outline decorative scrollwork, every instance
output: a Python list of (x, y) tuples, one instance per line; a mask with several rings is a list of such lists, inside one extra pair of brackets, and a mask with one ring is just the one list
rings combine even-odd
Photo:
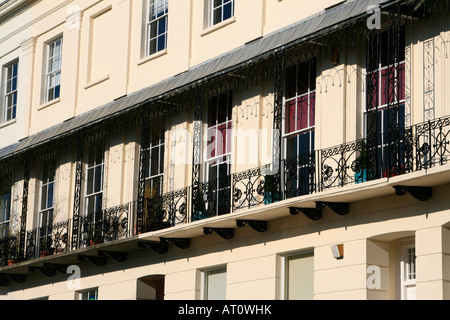
[[(217, 179), (208, 181), (200, 184), (199, 187), (198, 197), (194, 199), (192, 220), (196, 221), (216, 216), (230, 213), (231, 209), (231, 176), (227, 176)], [(233, 198), (237, 196), (237, 194), (233, 194)]]
[(245, 208), (249, 208), (263, 203), (267, 203), (267, 197), (272, 190), (268, 190), (274, 185), (271, 185), (271, 176), (267, 175), (269, 168), (268, 166), (265, 166), (239, 173), (233, 174), (233, 210), (237, 210)]

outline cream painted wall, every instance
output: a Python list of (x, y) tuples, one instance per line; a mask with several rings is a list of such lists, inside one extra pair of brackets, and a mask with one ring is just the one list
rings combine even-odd
[[(353, 203), (351, 216), (345, 221), (328, 210), (321, 224), (312, 223), (302, 216), (284, 218), (270, 222), (270, 231), (259, 235), (248, 229), (238, 230), (236, 238), (224, 244), (217, 236), (195, 238), (189, 251), (181, 252), (174, 248), (167, 257), (156, 257), (148, 251), (134, 254), (138, 262), (98, 274), (87, 268), (87, 276), (82, 279), (82, 290), (98, 286), (100, 299), (135, 299), (136, 278), (153, 274), (166, 274), (166, 299), (199, 299), (201, 290), (201, 269), (227, 264), (227, 299), (277, 299), (283, 297), (282, 260), (285, 254), (314, 249), (315, 273), (315, 294), (317, 299), (343, 298), (348, 299), (394, 299), (398, 297), (397, 280), (397, 241), (405, 236), (402, 232), (415, 236), (417, 247), (417, 293), (419, 298), (450, 298), (450, 267), (448, 243), (450, 214), (445, 201), (450, 188), (446, 185), (437, 189), (429, 203), (420, 203), (411, 198), (384, 197)], [(35, 133), (117, 98), (153, 84), (291, 23), (339, 1), (322, 1), (311, 3), (305, 9), (294, 0), (238, 2), (235, 19), (211, 31), (204, 27), (204, 0), (194, 0), (174, 6), (172, 0), (169, 12), (169, 42), (167, 51), (156, 57), (146, 59), (141, 56), (143, 8), (137, 2), (112, 0), (102, 1), (64, 1), (53, 11), (54, 2), (41, 1), (20, 17), (27, 21), (12, 20), (4, 25), (19, 30), (13, 34), (0, 31), (0, 63), (4, 64), (18, 56), (29, 69), (19, 77), (24, 89), (21, 93), (17, 122), (1, 129), (0, 145), (7, 145), (29, 134)], [(323, 148), (360, 138), (363, 89), (361, 64), (365, 57), (358, 45), (355, 49), (342, 50), (341, 63), (333, 67), (328, 60), (319, 62), (316, 112), (317, 148)], [(429, 24), (416, 26), (412, 34), (412, 62), (413, 123), (423, 121), (423, 41), (435, 37), (436, 116), (448, 115), (449, 97), (447, 92), (450, 70), (449, 58), (444, 54), (448, 49), (449, 31), (435, 32), (444, 26), (448, 29), (449, 22), (442, 17)], [(110, 207), (136, 199), (139, 143), (139, 130), (109, 141), (105, 149), (106, 171), (105, 206)], [(165, 170), (174, 190), (190, 185), (192, 180), (192, 124), (193, 110), (189, 110), (167, 121)], [(270, 82), (263, 83), (235, 96), (234, 117), (235, 130), (270, 129), (273, 122), (273, 89)], [(49, 105), (42, 104), (42, 80), (45, 42), (61, 34), (64, 38), (63, 61), (63, 89), (61, 99)], [(75, 168), (73, 155), (66, 155), (58, 169), (57, 195), (62, 204), (61, 211), (70, 217), (73, 204)], [(65, 279), (62, 275), (53, 285), (41, 285), (39, 279), (34, 279), (36, 287), (23, 291), (18, 289), (10, 294), (19, 299), (37, 298), (45, 293), (52, 299), (74, 299), (74, 292), (66, 287)], [(103, 24), (109, 21), (122, 21), (113, 25), (103, 40), (113, 54), (91, 68), (89, 64), (101, 50), (92, 45), (91, 40), (97, 38), (96, 30), (108, 30)], [(268, 163), (261, 157), (254, 163), (237, 161), (244, 151), (255, 152), (242, 140), (235, 136), (233, 148), (236, 161), (233, 171), (237, 172)], [(380, 265), (382, 274), (381, 290), (367, 290), (367, 267), (373, 264)], [(79, 29), (70, 27), (68, 5), (76, 5), (82, 12)], [(344, 243), (344, 260), (333, 260), (330, 245)], [(28, 227), (35, 223), (36, 202), (31, 193)], [(256, 148), (259, 153), (269, 146), (272, 138), (269, 134)], [(17, 182), (16, 214), (20, 214), (21, 182)], [(189, 138), (169, 135), (173, 127), (189, 133)], [(31, 182), (32, 190), (38, 190), (37, 170)], [(283, 21), (278, 18), (282, 12), (290, 12)], [(171, 159), (185, 159), (172, 166)], [(443, 269), (429, 268), (440, 263)], [(16, 48), (7, 53), (4, 47)]]
[[(0, 63), (6, 63), (20, 55), (21, 86), (17, 121), (2, 129), (0, 145), (6, 146), (29, 134), (36, 133), (58, 123), (182, 72), (200, 63), (320, 11), (339, 2), (330, 0), (311, 3), (288, 0), (278, 1), (246, 1), (236, 3), (236, 16), (224, 26), (210, 30), (205, 26), (205, 0), (187, 1), (180, 4), (170, 3), (168, 48), (163, 52), (146, 58), (142, 55), (144, 8), (140, 1), (96, 0), (67, 0), (55, 6), (53, 2), (43, 1), (37, 2), (15, 19), (7, 20), (0, 36)], [(364, 100), (363, 74), (360, 66), (364, 64), (364, 55), (359, 46), (353, 49), (341, 49), (341, 64), (334, 66), (327, 61), (322, 61), (317, 82), (318, 86), (316, 131), (318, 147), (327, 147), (359, 138), (361, 122), (360, 107)], [(447, 114), (448, 97), (445, 89), (450, 68), (447, 52), (450, 51), (448, 25), (445, 17), (438, 17), (424, 25), (419, 22), (408, 35), (413, 44), (411, 55), (412, 72), (410, 90), (415, 93), (412, 99), (412, 123), (424, 121), (423, 108), (424, 49), (423, 42), (434, 36), (434, 47), (435, 118)], [(64, 38), (61, 99), (45, 104), (42, 99), (44, 52), (45, 42), (61, 34)], [(99, 39), (104, 42), (101, 46), (93, 44)], [(23, 128), (22, 133), (18, 133), (17, 127)], [(97, 55), (106, 55), (100, 59)], [(331, 126), (333, 134), (329, 134)]]
[[(79, 263), (81, 270), (80, 290), (98, 287), (100, 299), (136, 299), (137, 278), (158, 274), (165, 275), (165, 299), (176, 299), (191, 300), (200, 298), (202, 271), (213, 267), (227, 265), (227, 299), (273, 300), (283, 298), (284, 278), (282, 259), (285, 255), (314, 249), (314, 287), (315, 299), (396, 299), (398, 282), (399, 262), (397, 258), (397, 250), (407, 235), (413, 235), (412, 240), (416, 244), (417, 262), (417, 297), (421, 299), (448, 299), (448, 248), (450, 212), (441, 195), (448, 193), (450, 189), (448, 184), (434, 189), (433, 197), (424, 204), (410, 197), (391, 196), (352, 203), (349, 216), (344, 218), (326, 209), (321, 222), (312, 222), (302, 215), (291, 217), (287, 212), (285, 217), (270, 221), (268, 232), (258, 233), (250, 228), (236, 229), (234, 238), (226, 241), (215, 234), (192, 239), (190, 248), (185, 251), (171, 246), (166, 255), (156, 255), (150, 250), (142, 250), (130, 253), (127, 262), (106, 265), (99, 274), (89, 263)], [(40, 274), (34, 274), (29, 281), (30, 289), (21, 290), (19, 286), (9, 292), (16, 299), (29, 299), (49, 295), (51, 299), (73, 299), (75, 292), (66, 286), (69, 275), (57, 275), (51, 285), (44, 285)], [(381, 289), (368, 289), (366, 285), (369, 276), (368, 267), (372, 265), (379, 266), (381, 271)], [(340, 261), (333, 258), (331, 245), (344, 244), (344, 257)], [(383, 203), (376, 209), (371, 202)]]

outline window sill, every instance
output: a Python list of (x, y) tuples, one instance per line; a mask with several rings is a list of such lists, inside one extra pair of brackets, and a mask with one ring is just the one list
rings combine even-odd
[(168, 52), (167, 48), (165, 49), (150, 55), (140, 60), (137, 65), (139, 66), (153, 60), (158, 58), (167, 54)]
[(16, 123), (16, 118), (13, 119), (8, 121), (7, 121), (3, 123), (0, 123), (0, 129), (1, 129), (14, 124)]
[(36, 109), (39, 111), (40, 111), (51, 106), (60, 102), (60, 98), (55, 98), (57, 99), (54, 99), (48, 102), (41, 105)]
[(84, 88), (85, 90), (90, 88), (105, 81), (110, 79), (110, 75), (108, 74), (104, 76), (99, 78), (96, 80), (92, 81), (84, 86)]
[(206, 29), (201, 33), (201, 37), (205, 36), (218, 30), (224, 28), (224, 27), (236, 22), (236, 17), (232, 17), (215, 25), (211, 26)]

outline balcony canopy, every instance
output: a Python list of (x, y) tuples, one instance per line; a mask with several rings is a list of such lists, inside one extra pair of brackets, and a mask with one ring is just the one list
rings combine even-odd
[(187, 71), (167, 79), (156, 84), (111, 102), (26, 138), (14, 144), (0, 150), (0, 160), (7, 158), (48, 142), (71, 134), (82, 128), (88, 127), (98, 122), (121, 114), (149, 103), (155, 102), (165, 97), (190, 88), (221, 75), (239, 69), (282, 50), (301, 44), (319, 36), (336, 30), (348, 24), (367, 18), (372, 13), (368, 13), (368, 7), (372, 5), (387, 6), (399, 2), (392, 0), (350, 0), (325, 10), (289, 26), (244, 45), (215, 58), (193, 67)]

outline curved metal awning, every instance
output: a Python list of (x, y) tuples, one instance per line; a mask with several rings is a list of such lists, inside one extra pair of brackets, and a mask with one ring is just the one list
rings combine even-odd
[(325, 10), (289, 26), (279, 30), (191, 68), (187, 71), (162, 81), (156, 84), (128, 95), (118, 100), (113, 101), (38, 133), (23, 139), (16, 143), (0, 150), (0, 160), (7, 158), (48, 142), (68, 135), (82, 128), (91, 126), (96, 123), (151, 102), (158, 101), (165, 97), (232, 71), (242, 68), (256, 60), (262, 59), (279, 51), (302, 43), (351, 23), (369, 16), (367, 10), (370, 5), (386, 6), (399, 2), (394, 0), (350, 0), (331, 8)]

